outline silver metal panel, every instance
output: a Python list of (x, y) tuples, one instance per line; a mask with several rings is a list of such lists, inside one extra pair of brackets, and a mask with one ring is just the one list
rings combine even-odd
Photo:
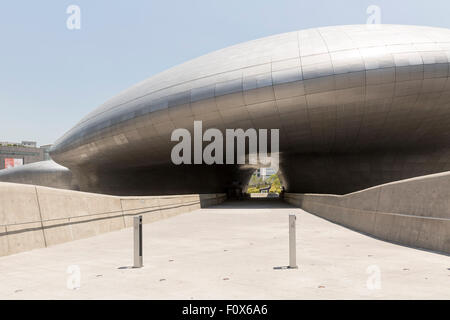
[(12, 168), (4, 169), (0, 170), (0, 182), (6, 182), (36, 185), (56, 188), (74, 190), (78, 190), (79, 188), (77, 181), (70, 171), (70, 170), (56, 163), (52, 160), (46, 160)]
[[(353, 25), (301, 30), (254, 40), (219, 50), (176, 66), (139, 83), (109, 100), (88, 115), (56, 142), (51, 155), (58, 162), (72, 169), (86, 190), (105, 190), (105, 183), (109, 192), (126, 193), (146, 192), (149, 182), (136, 183), (136, 190), (130, 191), (128, 186), (121, 186), (122, 178), (117, 172), (140, 168), (146, 172), (158, 165), (165, 166), (163, 170), (175, 170), (170, 163), (170, 151), (173, 145), (169, 140), (171, 131), (180, 127), (191, 129), (194, 120), (205, 120), (208, 127), (233, 128), (241, 125), (262, 128), (280, 126), (281, 169), (289, 191), (342, 193), (398, 179), (438, 172), (449, 167), (448, 153), (450, 124), (450, 85), (449, 77), (450, 45), (450, 30), (417, 26), (385, 25)], [(213, 169), (200, 166), (191, 178), (189, 168), (179, 169), (186, 178), (181, 183), (193, 181), (190, 188), (202, 180), (209, 180), (209, 191), (220, 191), (222, 181), (247, 178), (248, 172), (241, 168)], [(410, 160), (413, 154), (427, 155), (428, 163), (418, 167)], [(177, 184), (167, 185), (167, 192), (176, 193)], [(394, 159), (389, 169), (382, 159)], [(179, 187), (190, 194), (196, 190)], [(133, 179), (131, 172), (126, 179)]]

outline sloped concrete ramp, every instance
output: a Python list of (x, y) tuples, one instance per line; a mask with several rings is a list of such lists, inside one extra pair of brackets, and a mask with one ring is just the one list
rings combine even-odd
[(203, 194), (168, 196), (126, 197), (112, 196), (22, 184), (6, 183), (0, 183), (0, 256), (7, 255), (75, 240), (94, 236), (132, 226), (132, 216), (142, 214), (144, 223), (151, 222), (219, 203), (225, 200), (226, 194)]
[[(0, 299), (415, 299), (450, 299), (450, 256), (405, 247), (368, 237), (310, 214), (300, 209), (278, 201), (263, 202), (252, 200), (247, 202), (225, 202), (221, 205), (194, 211), (145, 225), (143, 230), (144, 242), (144, 267), (140, 269), (127, 269), (132, 263), (132, 228), (125, 229), (97, 236), (0, 258)], [(273, 268), (288, 265), (288, 214), (297, 214), (297, 257), (298, 269), (278, 270)], [(68, 289), (67, 283), (74, 275), (73, 270), (79, 270), (80, 286), (77, 290)]]
[(286, 194), (286, 200), (290, 203), (319, 216), (352, 229), (372, 235), (381, 239), (413, 247), (427, 249), (450, 254), (450, 172), (428, 175), (385, 184), (345, 195), (311, 194)]

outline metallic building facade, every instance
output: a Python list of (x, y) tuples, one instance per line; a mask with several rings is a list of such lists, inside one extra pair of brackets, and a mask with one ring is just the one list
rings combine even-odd
[(78, 185), (70, 170), (58, 164), (51, 160), (41, 161), (32, 163), (17, 167), (0, 170), (0, 182), (8, 182), (44, 186), (62, 189), (79, 190)]
[(175, 143), (170, 141), (171, 132), (178, 127), (192, 130), (194, 120), (202, 120), (204, 128), (280, 129), (280, 172), (287, 191), (342, 194), (384, 183), (417, 176), (450, 170), (449, 144), (450, 124), (450, 89), (449, 72), (450, 50), (450, 30), (429, 27), (392, 25), (351, 25), (302, 30), (263, 38), (225, 48), (181, 64), (137, 84), (114, 97), (90, 113), (56, 142), (51, 151), (51, 156), (56, 162), (69, 168), (76, 177), (82, 190), (114, 194), (146, 194), (220, 192), (235, 184), (245, 185), (254, 169), (248, 166), (228, 165), (172, 165), (170, 152)]
[(0, 143), (0, 170), (5, 168), (5, 159), (19, 159), (23, 164), (27, 164), (44, 160), (45, 158), (45, 149), (41, 147), (37, 147), (35, 142), (30, 143), (30, 142), (23, 141), (22, 143), (16, 143), (10, 142)]

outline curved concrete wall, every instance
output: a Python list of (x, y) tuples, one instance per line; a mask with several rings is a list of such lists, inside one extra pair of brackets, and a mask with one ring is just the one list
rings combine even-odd
[(299, 194), (287, 193), (285, 197), (286, 201), (318, 216), (358, 231), (369, 234), (381, 239), (413, 247), (428, 249), (439, 252), (450, 253), (450, 172), (446, 172), (399, 181), (378, 186), (345, 195), (307, 194)]
[(11, 254), (93, 236), (103, 233), (113, 231), (132, 226), (132, 216), (142, 213), (144, 223), (151, 222), (219, 203), (225, 199), (226, 194), (211, 194), (171, 196), (127, 197), (110, 196), (36, 186), (8, 183), (0, 183), (0, 256)]
[[(290, 192), (345, 194), (384, 183), (450, 170), (450, 80), (450, 30), (423, 26), (381, 25), (351, 25), (309, 29), (280, 34), (239, 44), (216, 51), (171, 68), (135, 85), (107, 101), (85, 117), (54, 144), (51, 153), (53, 160), (71, 169), (83, 191), (123, 195), (141, 195), (224, 192), (236, 182), (245, 185), (250, 177), (247, 166), (174, 165), (171, 161), (171, 149), (177, 143), (170, 140), (172, 130), (186, 127), (192, 134), (194, 120), (203, 120), (203, 129), (216, 128), (222, 131), (235, 128), (280, 129), (280, 168), (286, 190)], [(158, 179), (162, 176), (177, 177), (182, 175), (184, 179)]]

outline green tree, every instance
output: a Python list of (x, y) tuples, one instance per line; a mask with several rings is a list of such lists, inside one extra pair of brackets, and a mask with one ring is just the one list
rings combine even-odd
[(271, 187), (269, 191), (269, 192), (276, 193), (280, 193), (281, 191), (281, 183), (277, 174), (274, 174), (265, 180), (264, 181), (262, 177), (258, 177), (255, 170), (255, 172), (251, 177), (248, 186), (247, 193), (259, 193), (261, 188), (264, 188), (269, 186)]
[(276, 193), (280, 193), (281, 191), (281, 183), (278, 176), (279, 175), (273, 174), (267, 180), (271, 185), (271, 187), (269, 191), (270, 192)]

